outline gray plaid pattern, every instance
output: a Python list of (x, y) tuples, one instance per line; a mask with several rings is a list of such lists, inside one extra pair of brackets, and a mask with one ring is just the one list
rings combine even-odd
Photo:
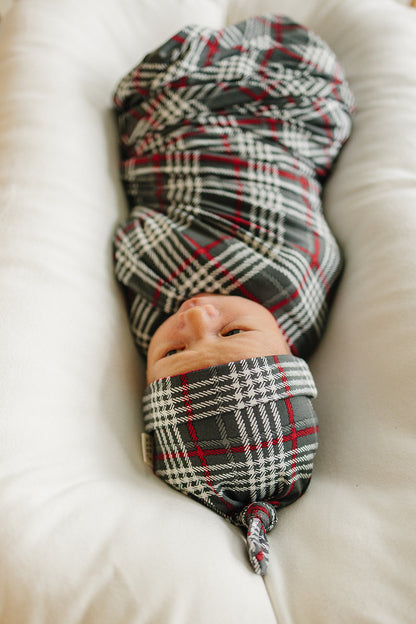
[(247, 547), (249, 559), (254, 571), (258, 574), (265, 575), (267, 571), (270, 549), (266, 534), (276, 525), (277, 521), (276, 513), (273, 506), (265, 502), (260, 505), (253, 504), (249, 506), (240, 514), (240, 518), (242, 525), (247, 527)]
[(304, 492), (310, 481), (314, 456), (317, 449), (317, 420), (310, 401), (316, 394), (315, 384), (306, 363), (292, 355), (255, 358), (221, 365), (155, 381), (146, 389), (143, 402), (145, 430), (153, 435), (155, 444), (154, 457), (154, 472), (174, 488), (191, 496), (241, 526), (241, 510), (251, 503), (261, 501), (280, 507), (290, 504)]
[(240, 295), (259, 301), (274, 314), (294, 354), (307, 357), (323, 332), (332, 290), (341, 267), (340, 252), (321, 211), (321, 186), (351, 128), (352, 95), (333, 53), (316, 34), (281, 16), (255, 17), (219, 31), (191, 25), (153, 52), (121, 80), (114, 97), (119, 123), (123, 180), (131, 209), (129, 217), (117, 230), (114, 243), (116, 276), (126, 290), (133, 335), (137, 345), (145, 354), (153, 331), (187, 299), (201, 292)]

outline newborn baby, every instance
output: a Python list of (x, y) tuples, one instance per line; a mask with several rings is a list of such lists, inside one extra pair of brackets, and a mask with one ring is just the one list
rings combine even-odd
[(133, 336), (140, 351), (147, 357), (147, 386), (143, 400), (145, 430), (154, 438), (153, 469), (160, 478), (246, 530), (250, 562), (257, 573), (266, 574), (269, 548), (265, 534), (276, 524), (276, 510), (295, 501), (308, 488), (317, 444), (317, 420), (310, 400), (316, 396), (315, 384), (304, 359), (316, 345), (324, 329), (330, 299), (342, 266), (339, 249), (321, 211), (321, 187), (350, 131), (353, 99), (340, 67), (328, 46), (312, 32), (282, 16), (256, 17), (218, 31), (196, 26), (187, 27), (153, 52), (121, 80), (114, 97), (119, 122), (122, 176), (130, 207), (129, 217), (117, 230), (114, 241), (115, 273), (125, 292)]

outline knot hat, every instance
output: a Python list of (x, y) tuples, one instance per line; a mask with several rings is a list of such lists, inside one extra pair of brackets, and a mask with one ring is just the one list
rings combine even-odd
[(267, 570), (269, 551), (266, 535), (276, 524), (276, 510), (293, 502), (303, 494), (309, 484), (317, 446), (318, 422), (310, 399), (317, 395), (313, 378), (305, 361), (292, 355), (282, 355), (251, 358), (193, 371), (157, 380), (146, 388), (143, 399), (145, 431), (154, 437), (153, 467), (155, 474), (174, 488), (190, 496), (238, 526), (246, 528), (249, 559), (255, 572), (264, 575)]

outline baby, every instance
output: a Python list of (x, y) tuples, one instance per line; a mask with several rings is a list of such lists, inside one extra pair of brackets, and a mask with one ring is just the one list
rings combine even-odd
[(246, 530), (250, 562), (257, 573), (266, 574), (269, 550), (266, 533), (276, 525), (276, 510), (297, 500), (309, 485), (317, 442), (318, 423), (310, 400), (316, 396), (315, 384), (304, 358), (311, 353), (323, 333), (329, 304), (342, 265), (339, 249), (322, 213), (321, 187), (350, 132), (353, 98), (334, 54), (316, 34), (282, 16), (261, 16), (217, 31), (193, 25), (184, 29), (148, 56), (121, 81), (114, 96), (120, 131), (122, 176), (130, 206), (129, 218), (117, 229), (114, 241), (115, 273), (125, 292), (133, 336), (140, 351), (147, 357), (147, 386), (143, 400), (145, 430), (154, 438), (153, 469), (160, 478)]

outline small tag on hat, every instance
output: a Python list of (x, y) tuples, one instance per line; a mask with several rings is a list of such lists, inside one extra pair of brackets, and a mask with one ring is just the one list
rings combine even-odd
[(141, 444), (143, 459), (145, 464), (153, 467), (153, 463), (154, 445), (153, 438), (149, 433), (141, 432)]

